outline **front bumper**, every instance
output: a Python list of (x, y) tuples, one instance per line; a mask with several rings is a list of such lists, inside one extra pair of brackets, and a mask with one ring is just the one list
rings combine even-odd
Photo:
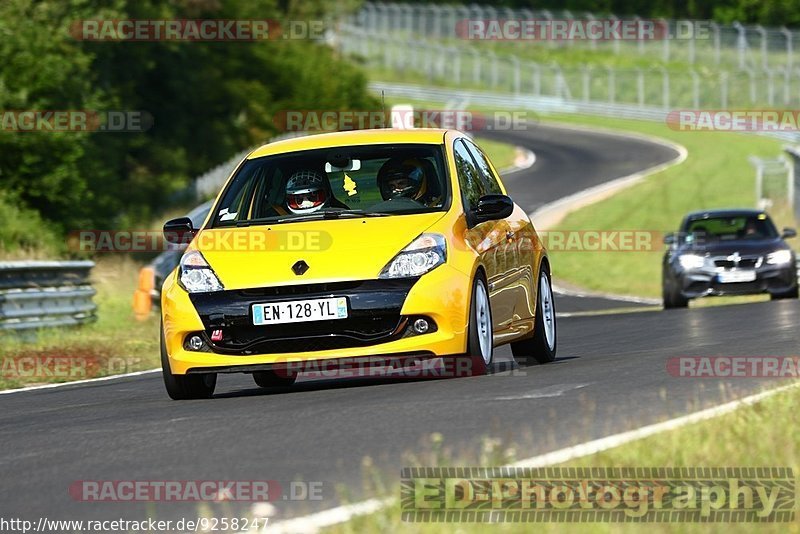
[(747, 295), (767, 293), (784, 293), (792, 290), (798, 284), (798, 274), (794, 262), (789, 264), (777, 266), (765, 265), (755, 269), (756, 277), (755, 281), (726, 283), (721, 282), (717, 271), (701, 269), (697, 270), (683, 271), (678, 278), (682, 295), (687, 298), (696, 298), (706, 296), (720, 296)]
[[(470, 289), (469, 277), (446, 264), (415, 280), (376, 280), (331, 282), (189, 295), (175, 283), (173, 274), (165, 283), (162, 294), (162, 314), (165, 339), (171, 370), (175, 374), (207, 371), (238, 370), (246, 372), (259, 366), (289, 364), (306, 361), (416, 354), (430, 356), (441, 356), (462, 353), (466, 350), (466, 343)], [(340, 296), (348, 298), (350, 316), (346, 319), (273, 326), (252, 326), (251, 305), (275, 301)], [(419, 316), (431, 318), (436, 330), (420, 335), (409, 332), (409, 320)], [(191, 351), (184, 346), (187, 336), (202, 335), (209, 352)], [(224, 331), (223, 341), (211, 342), (211, 332), (217, 329)]]

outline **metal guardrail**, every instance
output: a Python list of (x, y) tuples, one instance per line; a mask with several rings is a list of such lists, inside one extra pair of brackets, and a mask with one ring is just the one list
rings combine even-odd
[(91, 261), (21, 261), (19, 262), (0, 262), (0, 330), (24, 330), (60, 326), (68, 326), (88, 323), (96, 320), (96, 305), (92, 299), (96, 292), (89, 283), (89, 274), (95, 264)]

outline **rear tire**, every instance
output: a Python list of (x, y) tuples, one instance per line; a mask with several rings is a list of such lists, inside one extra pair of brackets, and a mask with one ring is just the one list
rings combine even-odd
[(161, 332), (161, 357), (162, 373), (165, 387), (170, 398), (174, 400), (207, 399), (212, 397), (216, 386), (217, 376), (215, 373), (184, 375), (171, 374), (162, 325)]
[(294, 384), (297, 378), (297, 373), (293, 373), (287, 370), (283, 375), (273, 370), (263, 371), (253, 372), (253, 377), (255, 384), (262, 388), (283, 387), (288, 387)]
[(543, 364), (549, 363), (555, 360), (557, 349), (557, 331), (555, 307), (548, 267), (544, 264), (540, 270), (538, 285), (534, 327), (534, 333), (532, 337), (510, 343), (512, 352), (515, 359), (529, 365), (534, 363)]

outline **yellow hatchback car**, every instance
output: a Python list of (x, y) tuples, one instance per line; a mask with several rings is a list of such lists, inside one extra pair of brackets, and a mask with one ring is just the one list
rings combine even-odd
[(231, 174), (200, 230), (184, 217), (165, 223), (165, 238), (172, 243), (191, 241), (177, 269), (165, 280), (162, 291), (162, 367), (167, 393), (174, 399), (211, 398), (218, 373), (251, 373), (259, 387), (292, 385), (300, 371), (321, 363), (328, 369), (364, 359), (419, 363), (436, 357), (455, 364), (456, 374), (483, 374), (492, 366), (494, 347), (510, 342), (514, 357), (541, 363), (553, 361), (556, 353), (556, 321), (548, 257), (527, 214), (509, 198), (497, 172), (482, 150), (468, 137), (458, 131), (431, 129), (409, 130), (378, 129), (316, 135), (268, 144), (250, 153)]

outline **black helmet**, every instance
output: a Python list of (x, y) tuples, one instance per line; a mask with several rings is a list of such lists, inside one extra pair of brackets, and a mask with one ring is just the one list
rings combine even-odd
[(383, 164), (377, 176), (379, 189), (384, 200), (388, 200), (403, 197), (418, 200), (427, 192), (427, 179), (423, 164), (420, 160), (412, 158), (392, 158)]

